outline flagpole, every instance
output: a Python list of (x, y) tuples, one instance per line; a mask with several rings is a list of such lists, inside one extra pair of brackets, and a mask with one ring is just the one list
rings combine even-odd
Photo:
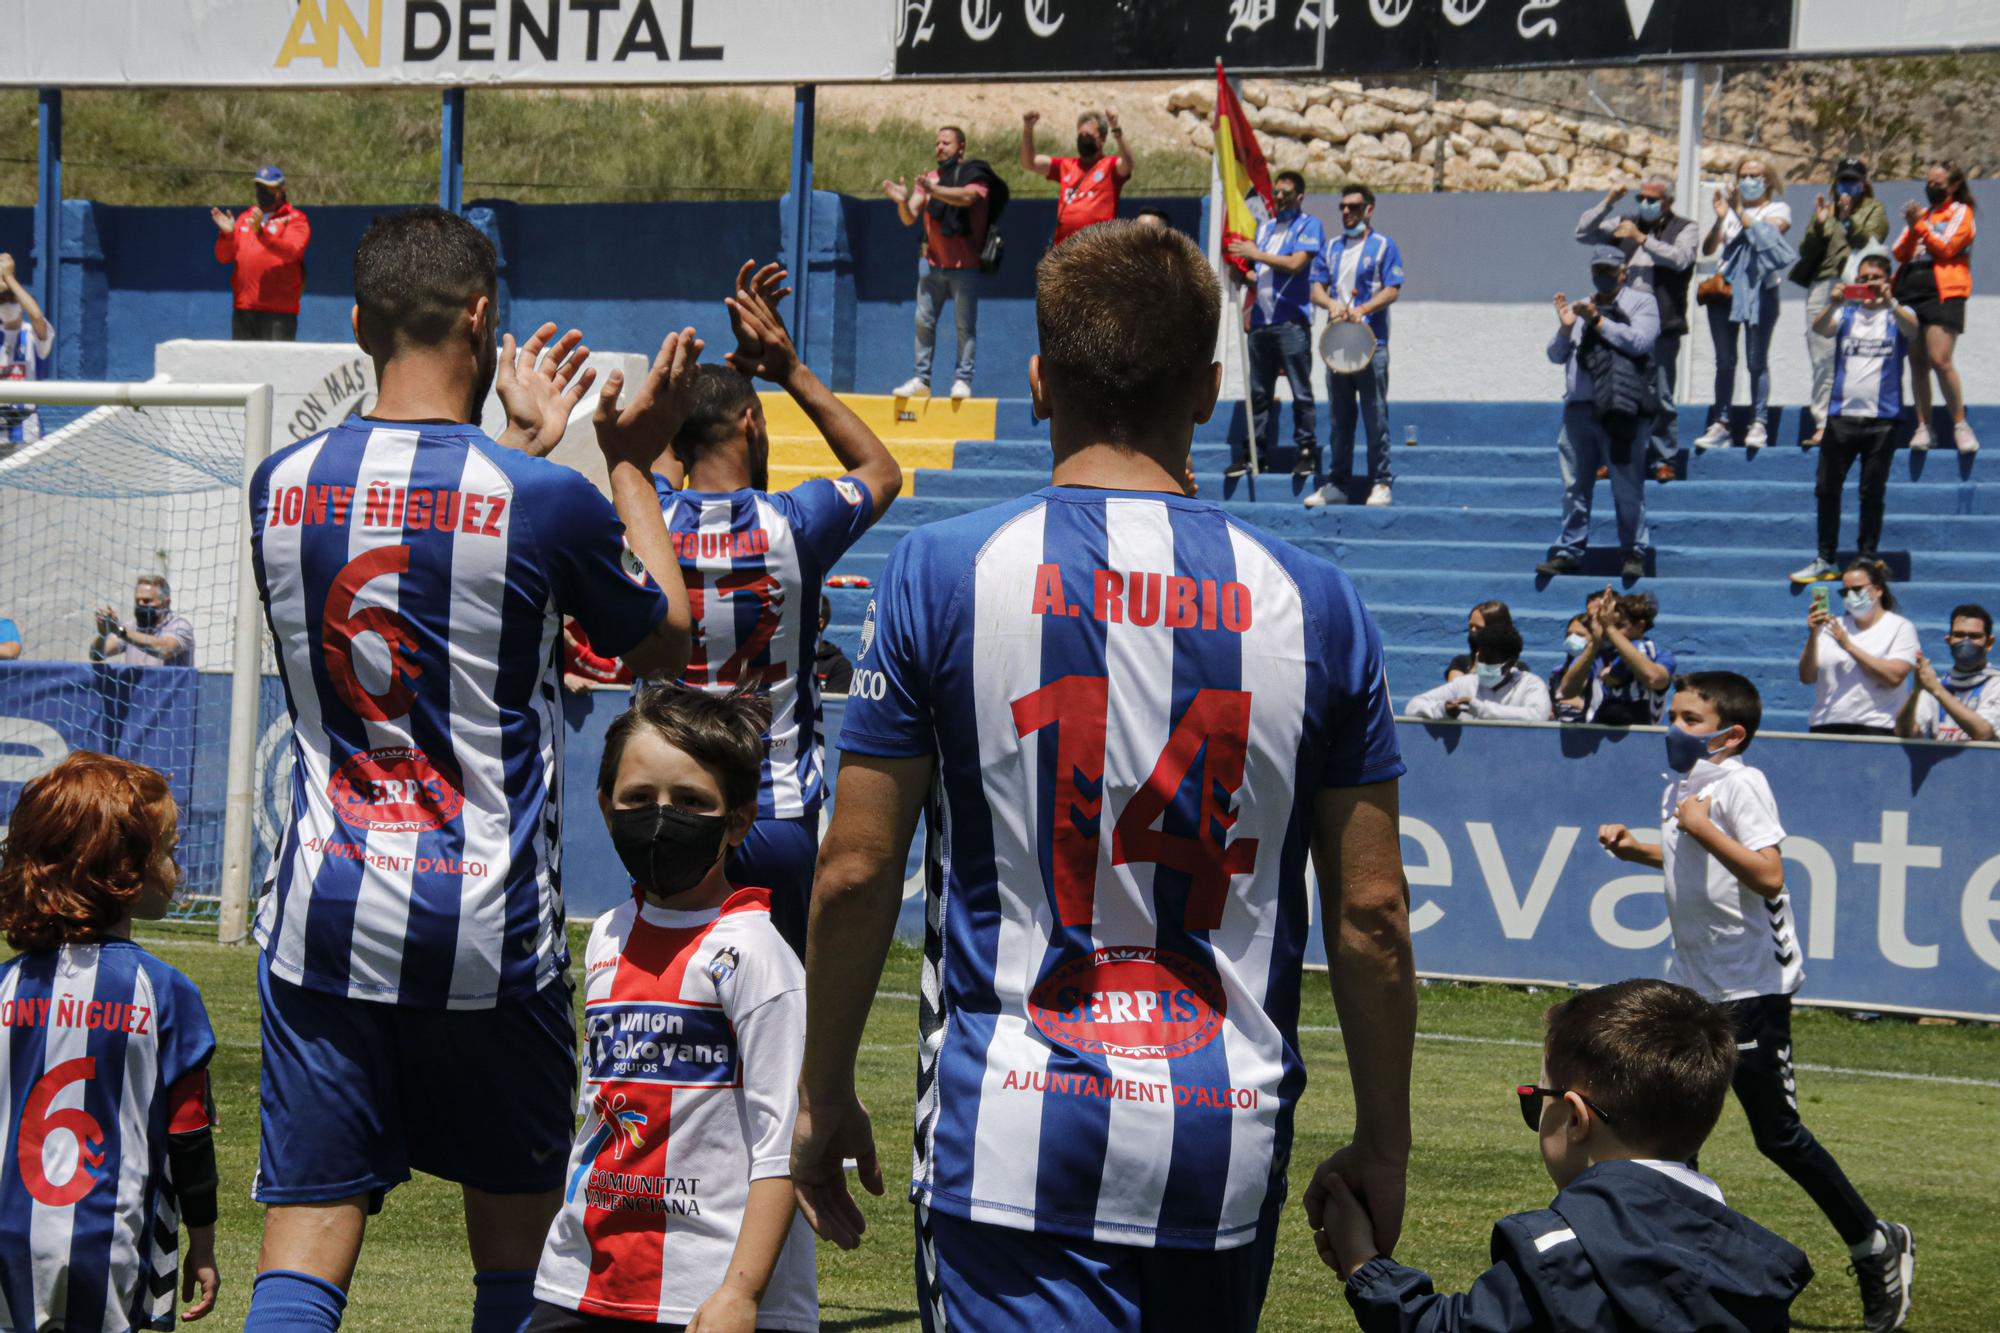
[(1237, 333), (1241, 365), (1243, 369), (1243, 393), (1249, 454), (1248, 494), (1253, 503), (1257, 500), (1256, 485), (1260, 472), (1260, 451), (1253, 405), (1253, 385), (1244, 315), (1243, 296), (1237, 289), (1242, 285), (1241, 279), (1232, 266), (1229, 287), (1232, 297), (1233, 312), (1232, 317)]

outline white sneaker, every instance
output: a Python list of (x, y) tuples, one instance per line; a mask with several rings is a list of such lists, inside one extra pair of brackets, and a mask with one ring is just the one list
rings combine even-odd
[(1768, 433), (1764, 422), (1753, 422), (1747, 431), (1744, 441), (1745, 447), (1753, 449), (1765, 447), (1768, 443)]
[(1346, 505), (1348, 501), (1344, 491), (1335, 483), (1328, 482), (1307, 496), (1303, 500), (1304, 507), (1311, 508)]
[(1920, 421), (1915, 428), (1910, 441), (1910, 449), (1914, 451), (1928, 451), (1933, 445), (1932, 434), (1927, 423)]
[(1957, 450), (1962, 453), (1976, 453), (1979, 447), (1979, 443), (1968, 421), (1962, 420), (1955, 424), (1954, 437)]
[(891, 391), (893, 397), (906, 399), (930, 396), (931, 391), (927, 382), (921, 378), (914, 376)]
[(1804, 585), (1841, 578), (1840, 570), (1832, 563), (1816, 557), (1811, 563), (1790, 575), (1790, 581), (1795, 584)]
[(1391, 487), (1386, 484), (1377, 484), (1371, 490), (1365, 502), (1367, 507), (1389, 507), (1392, 502), (1392, 494)]
[(969, 400), (973, 395), (973, 388), (969, 381), (959, 379), (954, 382), (951, 391), (950, 396), (953, 401), (962, 401)]
[(1718, 422), (1709, 426), (1694, 442), (1694, 447), (1699, 451), (1706, 451), (1711, 449), (1731, 447), (1733, 442), (1727, 424)]

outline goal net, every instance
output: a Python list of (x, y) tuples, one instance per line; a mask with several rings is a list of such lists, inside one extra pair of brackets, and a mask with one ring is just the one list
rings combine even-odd
[[(285, 713), (249, 566), (243, 483), (270, 444), (271, 390), (262, 385), (7, 383), (5, 413), (17, 428), (0, 435), (0, 614), (0, 654), (18, 641), (19, 654), (0, 662), (0, 826), (7, 824), (25, 783), (76, 750), (99, 751), (149, 765), (166, 774), (181, 814), (179, 918), (215, 920), (224, 940), (242, 938), (250, 884), (263, 868), (254, 833), (254, 762), (265, 730), (283, 730)], [(272, 744), (267, 755), (288, 755), (288, 747)]]

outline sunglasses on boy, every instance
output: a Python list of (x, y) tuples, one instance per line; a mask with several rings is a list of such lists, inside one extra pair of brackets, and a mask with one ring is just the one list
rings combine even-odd
[[(1576, 1090), (1570, 1089), (1541, 1087), (1530, 1085), (1519, 1085), (1515, 1088), (1524, 1121), (1531, 1130), (1539, 1130), (1541, 1102), (1544, 1097), (1558, 1098)], [(1613, 1119), (1596, 1104), (1578, 1091), (1576, 1094), (1586, 1107), (1605, 1122), (1611, 1123)]]

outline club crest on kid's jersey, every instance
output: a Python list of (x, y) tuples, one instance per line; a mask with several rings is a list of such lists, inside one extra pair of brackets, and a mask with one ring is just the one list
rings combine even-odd
[(636, 584), (643, 587), (647, 585), (648, 575), (643, 563), (627, 543), (622, 543), (620, 555), (621, 566), (626, 576)]
[(739, 956), (737, 949), (732, 946), (725, 946), (716, 952), (708, 964), (706, 971), (712, 982), (719, 986), (728, 980), (738, 968)]
[(874, 642), (876, 619), (876, 602), (871, 597), (859, 634), (859, 647), (857, 661), (865, 661)]
[(837, 492), (850, 507), (858, 507), (862, 501), (862, 492), (857, 483), (847, 478), (834, 479), (832, 484)]

